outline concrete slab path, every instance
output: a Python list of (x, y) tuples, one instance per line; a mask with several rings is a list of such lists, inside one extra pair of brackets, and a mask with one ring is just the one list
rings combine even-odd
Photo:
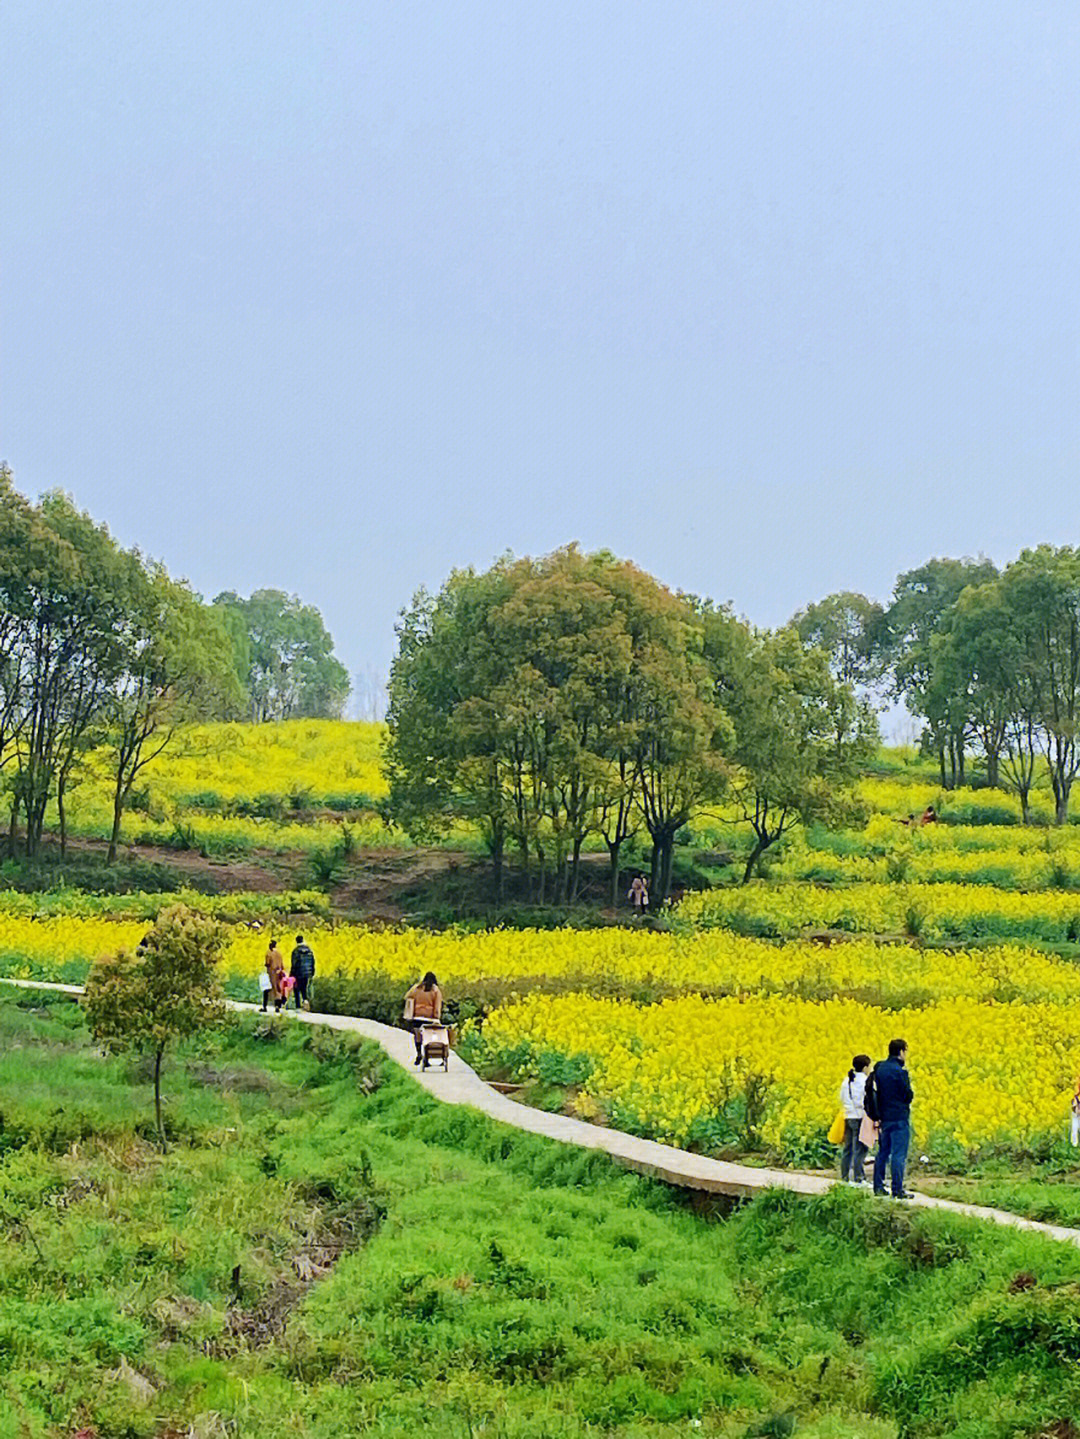
[[(562, 1115), (550, 1114), (516, 1102), (485, 1083), (457, 1053), (451, 1056), (448, 1070), (421, 1070), (414, 1065), (414, 1044), (410, 1033), (366, 1018), (291, 1010), (287, 1011), (288, 1021), (321, 1025), (335, 1030), (356, 1033), (373, 1040), (427, 1092), (444, 1103), (466, 1105), (512, 1127), (575, 1146), (604, 1151), (625, 1167), (675, 1186), (744, 1198), (774, 1187), (810, 1195), (823, 1194), (840, 1181), (820, 1175), (746, 1165), (714, 1159)], [(1035, 1221), (1004, 1211), (916, 1193), (909, 1203), (915, 1206), (956, 1213), (1039, 1234), (1080, 1247), (1080, 1230)], [(59, 991), (79, 997), (82, 986), (0, 978), (0, 983), (30, 989)], [(231, 1010), (254, 1014), (262, 1013), (258, 1005), (229, 1001)]]

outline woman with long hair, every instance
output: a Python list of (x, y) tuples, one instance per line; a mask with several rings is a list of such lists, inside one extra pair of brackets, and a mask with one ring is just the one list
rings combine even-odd
[(421, 1065), (423, 1057), (423, 1031), (426, 1024), (435, 1023), (441, 1020), (443, 999), (435, 974), (430, 971), (406, 992), (403, 1020), (405, 1027), (412, 1031), (416, 1049), (415, 1065)]
[(263, 1009), (266, 1010), (268, 998), (273, 997), (275, 1013), (279, 1012), (286, 999), (284, 984), (285, 975), (283, 957), (278, 949), (276, 939), (271, 939), (265, 959), (265, 971), (270, 985), (263, 995)]

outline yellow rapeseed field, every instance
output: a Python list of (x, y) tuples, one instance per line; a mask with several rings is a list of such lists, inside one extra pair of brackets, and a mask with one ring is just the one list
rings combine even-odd
[(385, 727), (380, 724), (325, 720), (303, 719), (263, 725), (217, 724), (188, 727), (175, 744), (144, 769), (142, 782), (177, 802), (209, 791), (226, 800), (307, 791), (316, 799), (329, 795), (364, 795), (379, 799), (388, 790), (381, 771), (381, 749)]
[(995, 1003), (957, 997), (922, 1008), (886, 1012), (842, 997), (818, 1002), (782, 996), (743, 996), (712, 1000), (694, 994), (647, 1006), (584, 994), (532, 995), (491, 1015), (483, 1030), (483, 1045), (490, 1058), (510, 1057), (521, 1075), (538, 1072), (537, 1061), (545, 1052), (587, 1057), (592, 1067), (584, 1087), (586, 1113), (596, 1101), (619, 1120), (667, 1141), (684, 1144), (701, 1124), (744, 1091), (751, 1076), (760, 1076), (767, 1086), (760, 1136), (774, 1150), (790, 1156), (815, 1145), (835, 1112), (839, 1088), (854, 1052), (882, 1056), (891, 1037), (906, 1037), (916, 1099), (912, 1113), (916, 1144), (936, 1151), (955, 1145), (970, 1151), (992, 1143), (1013, 1147), (1060, 1138), (1067, 1120), (1069, 1096), (1080, 1064), (1080, 1009), (1072, 1005)]
[[(540, 981), (564, 980), (576, 987), (633, 995), (698, 991), (708, 995), (784, 994), (820, 998), (846, 994), (881, 1007), (896, 1008), (954, 998), (1063, 1004), (1080, 1001), (1080, 968), (1048, 954), (1008, 945), (948, 952), (906, 944), (884, 945), (860, 937), (828, 946), (801, 940), (780, 944), (716, 930), (686, 935), (650, 933), (618, 927), (592, 930), (496, 930), (475, 934), (413, 930), (373, 930), (362, 926), (311, 924), (304, 927), (317, 956), (319, 974), (348, 979), (379, 973), (405, 984), (432, 969), (450, 997), (487, 978), (511, 983), (524, 995)], [(148, 923), (89, 916), (43, 916), (0, 912), (0, 956), (12, 974), (21, 958), (40, 966), (90, 960), (136, 942)], [(254, 981), (262, 966), (268, 939), (276, 935), (281, 949), (290, 949), (293, 930), (266, 922), (259, 931), (235, 924), (222, 966), (229, 979)]]
[(839, 929), (856, 933), (893, 934), (908, 932), (928, 938), (951, 939), (1023, 937), (1058, 942), (1080, 938), (1080, 893), (1065, 891), (1025, 893), (984, 885), (905, 883), (862, 883), (828, 889), (803, 883), (760, 884), (694, 892), (684, 899), (677, 910), (679, 920), (694, 927), (714, 925), (784, 937), (809, 929)]

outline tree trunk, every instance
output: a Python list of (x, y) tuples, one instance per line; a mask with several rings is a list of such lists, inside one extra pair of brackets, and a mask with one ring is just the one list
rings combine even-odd
[(117, 857), (119, 837), (123, 811), (125, 794), (119, 779), (114, 789), (113, 812), (113, 819), (107, 856), (107, 864), (115, 863)]
[(32, 803), (28, 803), (27, 808), (25, 844), (25, 852), (28, 858), (35, 858), (38, 852), (43, 826), (44, 803), (35, 797)]
[(661, 865), (661, 859), (660, 842), (658, 838), (654, 837), (651, 856), (649, 888), (650, 898), (659, 892)]
[(1022, 825), (1028, 825), (1031, 823), (1031, 815), (1029, 793), (1028, 788), (1024, 788), (1018, 791), (1021, 807)]
[(8, 850), (10, 859), (15, 859), (18, 835), (18, 818), (20, 807), (20, 801), (17, 796), (12, 799), (8, 838)]
[(673, 864), (673, 857), (674, 835), (666, 836), (662, 854), (661, 889), (657, 907), (661, 907), (667, 900), (670, 894)]
[(155, 1054), (154, 1082), (155, 1090), (155, 1109), (157, 1129), (162, 1150), (167, 1149), (162, 1117), (160, 1076), (164, 1045), (159, 1045)]
[(66, 861), (67, 851), (67, 840), (65, 794), (66, 784), (65, 778), (61, 778), (57, 787), (57, 810), (58, 818), (61, 862)]
[(612, 910), (617, 911), (620, 900), (619, 867), (620, 858), (621, 840), (607, 843), (610, 860), (610, 897)]
[(757, 866), (759, 858), (767, 846), (766, 841), (759, 835), (756, 839), (747, 861), (742, 881), (744, 885), (752, 878)]
[(569, 902), (571, 906), (577, 902), (579, 893), (581, 866), (581, 854), (582, 840), (580, 836), (574, 838), (571, 860), (569, 898)]
[(503, 899), (504, 881), (504, 849), (503, 840), (501, 836), (493, 837), (491, 845), (491, 857), (493, 868), (496, 905), (501, 905)]
[(948, 789), (948, 782), (945, 764), (945, 749), (943, 745), (939, 747), (938, 754), (941, 784), (943, 789)]
[(1062, 826), (1067, 822), (1069, 801), (1069, 790), (1063, 786), (1059, 786), (1056, 791), (1055, 798), (1055, 826)]
[(989, 786), (995, 789), (999, 787), (999, 752), (995, 749), (989, 749), (986, 756), (987, 764), (987, 781)]

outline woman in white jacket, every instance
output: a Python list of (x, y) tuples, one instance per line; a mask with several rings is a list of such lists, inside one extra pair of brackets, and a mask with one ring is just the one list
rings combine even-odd
[(852, 1066), (840, 1088), (840, 1099), (845, 1117), (845, 1130), (840, 1160), (840, 1179), (862, 1184), (865, 1180), (864, 1162), (869, 1149), (859, 1138), (860, 1127), (865, 1116), (863, 1102), (871, 1060), (869, 1055), (860, 1054), (853, 1057)]

